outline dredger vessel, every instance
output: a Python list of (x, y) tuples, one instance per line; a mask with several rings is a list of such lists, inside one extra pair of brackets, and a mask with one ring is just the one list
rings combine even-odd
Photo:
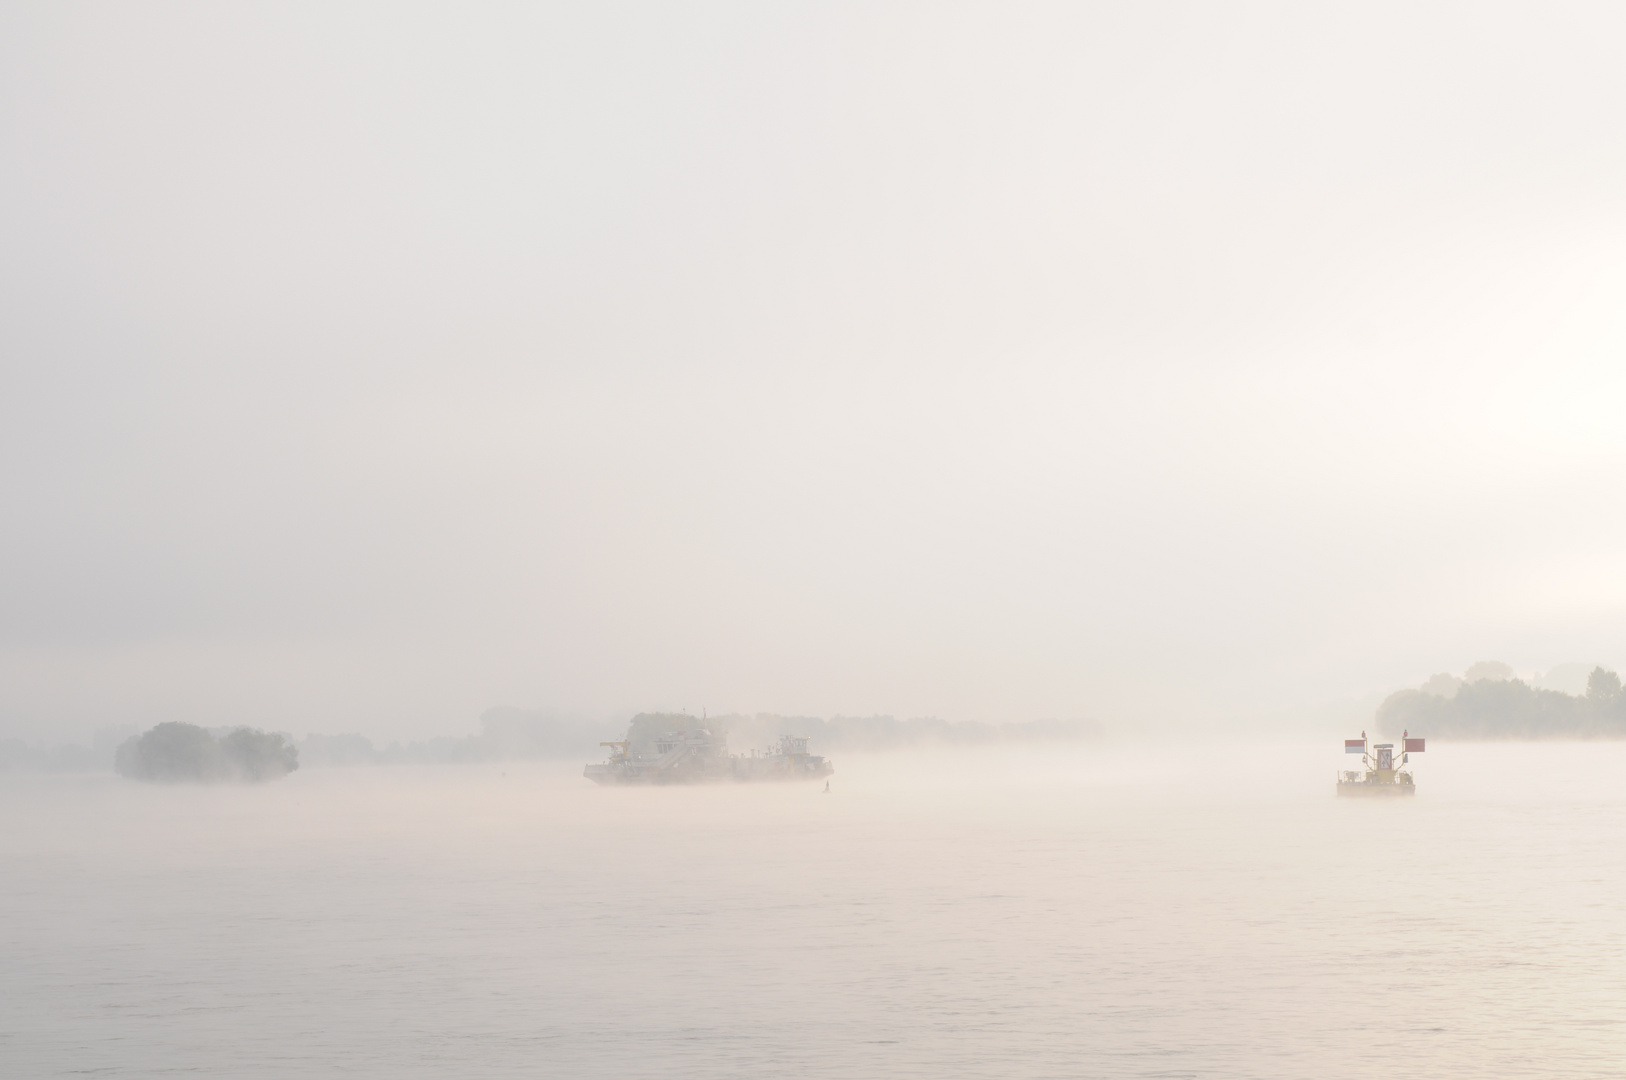
[(726, 734), (717, 734), (702, 726), (669, 731), (653, 736), (640, 729), (636, 717), (625, 739), (599, 744), (610, 749), (607, 761), (586, 765), (583, 776), (600, 784), (659, 784), (773, 780), (812, 780), (832, 775), (834, 765), (823, 756), (808, 753), (808, 737), (782, 735), (775, 745), (765, 750), (736, 754), (729, 753)]
[(1414, 796), (1416, 790), (1412, 773), (1401, 768), (1408, 763), (1410, 754), (1424, 752), (1425, 739), (1409, 737), (1409, 732), (1404, 733), (1398, 762), (1394, 743), (1373, 744), (1369, 751), (1364, 731), (1361, 739), (1345, 739), (1345, 754), (1362, 754), (1364, 770), (1341, 770), (1337, 784), (1337, 795), (1342, 796)]

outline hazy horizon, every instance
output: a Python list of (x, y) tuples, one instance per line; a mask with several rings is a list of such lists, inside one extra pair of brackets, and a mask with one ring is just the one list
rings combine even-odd
[(0, 1060), (10, 1075), (419, 1077), (854, 1077), (1353, 1078), (1371, 1075), (1374, 1053), (1428, 1077), (1614, 1078), (1620, 1074), (1622, 969), (1626, 742), (1548, 747), (1535, 771), (1523, 745), (1477, 745), (1422, 756), (1414, 800), (1334, 799), (1337, 744), (1236, 744), (1220, 755), (1173, 747), (1161, 755), (1087, 746), (1050, 754), (973, 751), (844, 757), (825, 796), (817, 783), (596, 788), (571, 761), (413, 769), (305, 770), (266, 786), (149, 785), (90, 775), (0, 783), (0, 818), (29, 824), (0, 832)]
[(654, 710), (917, 716), (989, 722), (1088, 717), (1123, 730), (1335, 713), (1487, 658), (1527, 671), (1626, 653), (1623, 526), (1626, 172), (1621, 10), (1610, 5), (889, 6), (86, 6), (8, 4), (0, 21), (0, 736), (80, 740), (101, 726), (179, 720), (413, 738), (463, 731), (496, 704), (598, 716)]

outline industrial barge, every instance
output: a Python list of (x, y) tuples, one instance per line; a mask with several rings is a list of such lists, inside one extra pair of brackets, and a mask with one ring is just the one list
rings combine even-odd
[(1404, 733), (1398, 762), (1392, 742), (1375, 744), (1368, 748), (1366, 735), (1363, 731), (1361, 738), (1345, 740), (1345, 754), (1362, 754), (1364, 770), (1341, 770), (1337, 783), (1337, 796), (1414, 796), (1416, 791), (1413, 774), (1403, 768), (1409, 761), (1409, 754), (1425, 752), (1425, 739), (1409, 737), (1409, 732)]
[(765, 750), (731, 755), (727, 747), (727, 734), (716, 734), (704, 727), (670, 731), (653, 736), (639, 727), (636, 717), (625, 739), (599, 744), (610, 749), (607, 761), (586, 765), (583, 776), (600, 784), (667, 784), (772, 780), (814, 780), (832, 775), (834, 765), (823, 756), (808, 753), (808, 738), (789, 735), (780, 737), (776, 745)]

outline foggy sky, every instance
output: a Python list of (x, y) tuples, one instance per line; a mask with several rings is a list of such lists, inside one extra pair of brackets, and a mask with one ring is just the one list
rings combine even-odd
[(166, 720), (409, 734), (462, 729), (486, 706), (921, 715), (961, 720), (1202, 720), (1373, 693), (1489, 658), (1523, 669), (1626, 653), (1626, 57), (1626, 14), (1608, 4), (894, 5), (12, 5), (0, 23), (0, 730), (37, 733)]

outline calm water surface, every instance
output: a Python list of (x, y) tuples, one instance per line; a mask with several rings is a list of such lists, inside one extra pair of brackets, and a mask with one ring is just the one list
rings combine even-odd
[(830, 796), (814, 785), (627, 791), (592, 788), (574, 764), (306, 771), (266, 788), (151, 788), (107, 777), (12, 778), (0, 783), (0, 1076), (956, 1077), (1619, 1077), (1626, 1069), (1626, 745), (1458, 746), (1433, 742), (1417, 765), (1420, 795), (1405, 803), (1333, 799), (1337, 744), (1202, 751), (1081, 748), (839, 757)]

